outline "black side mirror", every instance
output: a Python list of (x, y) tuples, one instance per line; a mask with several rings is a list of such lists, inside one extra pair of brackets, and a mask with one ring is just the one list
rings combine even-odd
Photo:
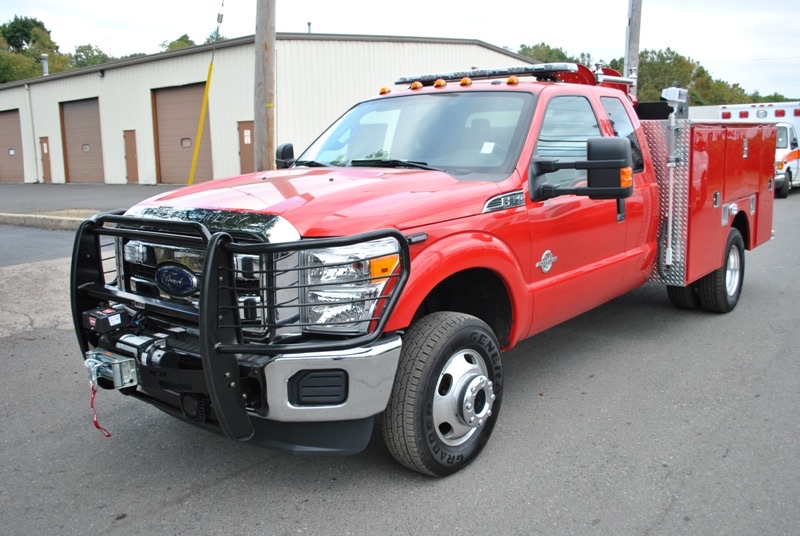
[(798, 142), (797, 138), (793, 138), (791, 141), (790, 146), (791, 149), (797, 149), (798, 147)]
[[(587, 161), (562, 162), (557, 159), (537, 157), (532, 159), (529, 174), (529, 188), (532, 201), (543, 200), (563, 195), (576, 195), (587, 196), (593, 199), (623, 199), (631, 196), (633, 192), (631, 143), (628, 138), (616, 137), (596, 137), (587, 140)], [(538, 184), (537, 178), (543, 174), (556, 171), (562, 169), (587, 169), (587, 186), (579, 187), (561, 187), (544, 183)]]
[(276, 169), (285, 169), (290, 167), (295, 162), (294, 152), (292, 143), (286, 143), (278, 146), (276, 150)]

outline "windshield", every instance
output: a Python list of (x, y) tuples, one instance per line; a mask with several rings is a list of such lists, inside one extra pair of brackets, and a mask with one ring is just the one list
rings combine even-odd
[(530, 125), (534, 96), (530, 93), (494, 91), (488, 92), (470, 91), (399, 96), (364, 102), (352, 108), (315, 141), (296, 161), (295, 166), (365, 166), (431, 168), (443, 171), (458, 178), (500, 181), (508, 177), (518, 160), (524, 139)]

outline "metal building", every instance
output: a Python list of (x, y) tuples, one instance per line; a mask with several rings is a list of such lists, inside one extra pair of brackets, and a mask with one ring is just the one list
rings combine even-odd
[[(105, 183), (187, 183), (195, 147), (206, 79), (213, 51), (213, 76), (194, 180), (201, 181), (241, 174), (253, 170), (254, 65), (254, 35), (155, 55), (133, 58), (0, 86), (0, 182)], [(358, 100), (377, 95), (382, 86), (391, 86), (398, 76), (430, 72), (533, 64), (530, 59), (477, 40), (291, 33), (278, 33), (276, 41), (276, 144), (292, 142), (299, 151), (312, 142), (315, 136)]]

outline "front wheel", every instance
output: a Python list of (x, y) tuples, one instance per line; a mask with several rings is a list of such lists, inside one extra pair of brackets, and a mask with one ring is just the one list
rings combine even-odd
[(776, 197), (781, 199), (789, 197), (788, 196), (791, 188), (791, 184), (792, 178), (790, 170), (787, 170), (782, 187), (776, 191)]
[(474, 460), (488, 441), (498, 416), (502, 394), (502, 371), (499, 345), (493, 332), (483, 321), (468, 315), (450, 312), (439, 312), (423, 317), (408, 330), (403, 339), (403, 347), (390, 401), (383, 416), (383, 437), (389, 451), (400, 463), (413, 470), (433, 476), (445, 476), (456, 472)]
[(731, 228), (726, 244), (725, 256), (723, 264), (720, 268), (698, 280), (698, 292), (701, 304), (704, 309), (711, 312), (726, 313), (734, 309), (739, 299), (742, 289), (745, 266), (745, 251), (743, 238), (737, 228)]

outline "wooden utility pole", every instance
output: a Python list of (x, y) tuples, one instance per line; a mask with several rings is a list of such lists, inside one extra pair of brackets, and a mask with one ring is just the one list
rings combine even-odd
[(275, 0), (257, 0), (255, 44), (254, 124), (254, 166), (256, 171), (270, 170), (275, 168), (275, 103), (276, 72)]
[[(626, 48), (623, 77), (637, 77), (637, 73), (639, 64), (639, 44), (641, 20), (642, 0), (629, 0), (629, 15), (626, 38)], [(632, 89), (633, 96), (636, 96), (637, 85), (634, 85)]]

